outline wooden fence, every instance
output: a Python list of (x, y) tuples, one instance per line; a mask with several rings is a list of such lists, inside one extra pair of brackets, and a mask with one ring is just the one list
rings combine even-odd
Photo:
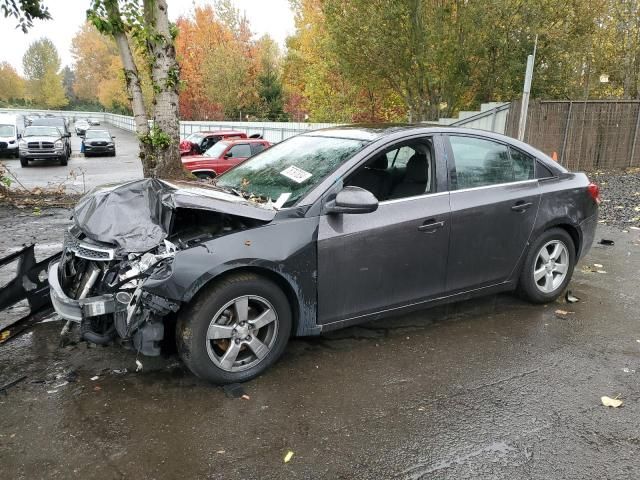
[[(572, 170), (588, 170), (640, 166), (640, 101), (634, 100), (546, 101), (535, 100), (530, 102), (527, 119), (527, 126), (524, 141), (550, 155), (555, 152), (560, 163)], [(517, 137), (521, 101), (512, 102), (506, 127), (506, 135)]]

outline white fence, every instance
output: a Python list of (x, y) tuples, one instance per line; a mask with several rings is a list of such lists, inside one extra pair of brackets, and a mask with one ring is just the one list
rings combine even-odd
[[(258, 133), (267, 140), (275, 143), (300, 133), (338, 125), (333, 123), (274, 122), (240, 122), (218, 121), (180, 121), (180, 134), (182, 139), (192, 133), (200, 131), (233, 130), (241, 131), (250, 135)], [(482, 105), (480, 112), (460, 112), (458, 118), (443, 118), (438, 121), (441, 125), (462, 126), (501, 133), (505, 133), (507, 119), (509, 114), (510, 103), (491, 103)], [(134, 117), (102, 112), (63, 111), (22, 109), (0, 109), (1, 113), (27, 114), (31, 113), (50, 114), (63, 116), (73, 121), (84, 118), (95, 118), (121, 129), (135, 132)]]
[[(338, 124), (326, 123), (278, 122), (238, 122), (216, 121), (180, 121), (180, 134), (182, 138), (199, 131), (236, 130), (250, 134), (260, 134), (267, 140), (275, 143), (303, 132), (334, 126)], [(26, 115), (35, 113), (42, 114), (50, 114), (62, 116), (72, 121), (83, 119), (94, 118), (124, 130), (135, 132), (134, 117), (103, 112), (84, 112), (80, 111), (17, 109), (0, 109), (0, 112)]]

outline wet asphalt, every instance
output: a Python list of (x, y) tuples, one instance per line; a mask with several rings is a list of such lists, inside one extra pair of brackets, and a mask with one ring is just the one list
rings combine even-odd
[(80, 151), (81, 147), (81, 139), (73, 132), (71, 137), (72, 147), (72, 156), (69, 160), (67, 166), (60, 166), (58, 161), (52, 160), (36, 160), (29, 162), (29, 167), (25, 168), (21, 167), (19, 160), (11, 158), (1, 158), (2, 162), (10, 171), (13, 176), (13, 188), (19, 190), (23, 187), (30, 190), (37, 187), (57, 189), (61, 187), (68, 193), (75, 194), (81, 194), (99, 185), (110, 183), (122, 182), (143, 177), (142, 168), (138, 156), (138, 145), (136, 137), (133, 133), (106, 124), (95, 128), (107, 129), (115, 137), (116, 157), (93, 156), (86, 159)]
[[(639, 301), (640, 233), (601, 226), (596, 237), (615, 240), (615, 246), (595, 246), (577, 268), (570, 288), (580, 302), (533, 306), (510, 295), (497, 295), (379, 321), (313, 338), (292, 340), (282, 359), (262, 376), (242, 386), (247, 398), (228, 398), (223, 390), (194, 378), (173, 355), (153, 359), (140, 357), (144, 370), (136, 372), (136, 355), (117, 346), (93, 347), (83, 343), (59, 347), (60, 321), (44, 323), (0, 347), (0, 386), (25, 374), (27, 378), (0, 395), (0, 477), (10, 479), (66, 478), (91, 479), (151, 478), (246, 479), (461, 479), (640, 478), (640, 306)], [(26, 210), (0, 208), (0, 222), (5, 233), (0, 240), (0, 253), (24, 242), (38, 240), (42, 256), (56, 249), (70, 212), (50, 209), (37, 216)], [(622, 398), (624, 405), (617, 409), (601, 406), (602, 395)], [(294, 452), (290, 463), (283, 460), (288, 451)], [(556, 309), (572, 312), (558, 316)]]
[[(443, 478), (459, 479), (640, 478), (640, 278), (640, 232), (624, 225), (619, 228), (600, 226), (596, 239), (614, 239), (615, 246), (596, 245), (577, 268), (570, 288), (581, 302), (532, 306), (511, 295), (492, 296), (379, 321), (314, 338), (292, 340), (283, 358), (261, 377), (242, 386), (247, 398), (228, 398), (221, 388), (210, 386), (190, 375), (174, 354), (154, 359), (142, 357), (143, 369), (136, 373), (136, 355), (117, 346), (93, 347), (83, 342), (59, 346), (60, 321), (45, 322), (0, 347), (0, 386), (26, 375), (24, 380), (0, 394), (0, 478), (23, 479), (52, 478), (111, 479), (127, 478), (290, 479), (420, 479)], [(103, 183), (141, 177), (134, 135), (115, 129), (118, 157), (85, 159), (79, 155), (79, 138), (72, 138), (75, 155), (66, 168), (42, 162), (22, 170), (17, 159), (5, 162), (26, 187), (64, 185), (68, 192), (81, 192)], [(0, 207), (0, 257), (26, 243), (36, 242), (40, 259), (58, 250), (71, 212), (59, 209), (34, 210)], [(26, 313), (20, 306), (0, 315), (0, 327)], [(601, 406), (602, 395), (621, 398), (625, 404), (617, 410)], [(9, 278), (6, 270), (0, 270), (0, 285)], [(294, 452), (289, 463), (282, 461), (288, 451)]]

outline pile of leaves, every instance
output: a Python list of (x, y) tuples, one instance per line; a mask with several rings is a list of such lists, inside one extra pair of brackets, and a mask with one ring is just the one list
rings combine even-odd
[(602, 199), (599, 212), (599, 218), (601, 223), (626, 229), (640, 227), (640, 168), (636, 167), (620, 171), (596, 171), (589, 173), (590, 179), (599, 185)]

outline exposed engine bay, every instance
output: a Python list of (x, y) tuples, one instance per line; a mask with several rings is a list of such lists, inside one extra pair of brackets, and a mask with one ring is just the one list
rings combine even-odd
[[(196, 205), (191, 206), (195, 199), (187, 193), (185, 202), (176, 194), (177, 190), (167, 183), (152, 179), (147, 179), (91, 194), (81, 200), (74, 212), (74, 225), (66, 232), (62, 257), (49, 266), (49, 281), (53, 306), (59, 315), (67, 320), (63, 335), (77, 322), (83, 339), (98, 344), (105, 344), (117, 340), (127, 347), (149, 356), (159, 355), (167, 323), (180, 308), (180, 304), (145, 291), (144, 287), (147, 279), (169, 278), (173, 260), (180, 251), (196, 247), (219, 236), (265, 224), (272, 212), (265, 208), (252, 218), (217, 211), (216, 204), (221, 199), (214, 197), (209, 205), (200, 196)], [(95, 240), (96, 237), (112, 239), (114, 243)], [(237, 202), (237, 208), (245, 207), (242, 203)]]

